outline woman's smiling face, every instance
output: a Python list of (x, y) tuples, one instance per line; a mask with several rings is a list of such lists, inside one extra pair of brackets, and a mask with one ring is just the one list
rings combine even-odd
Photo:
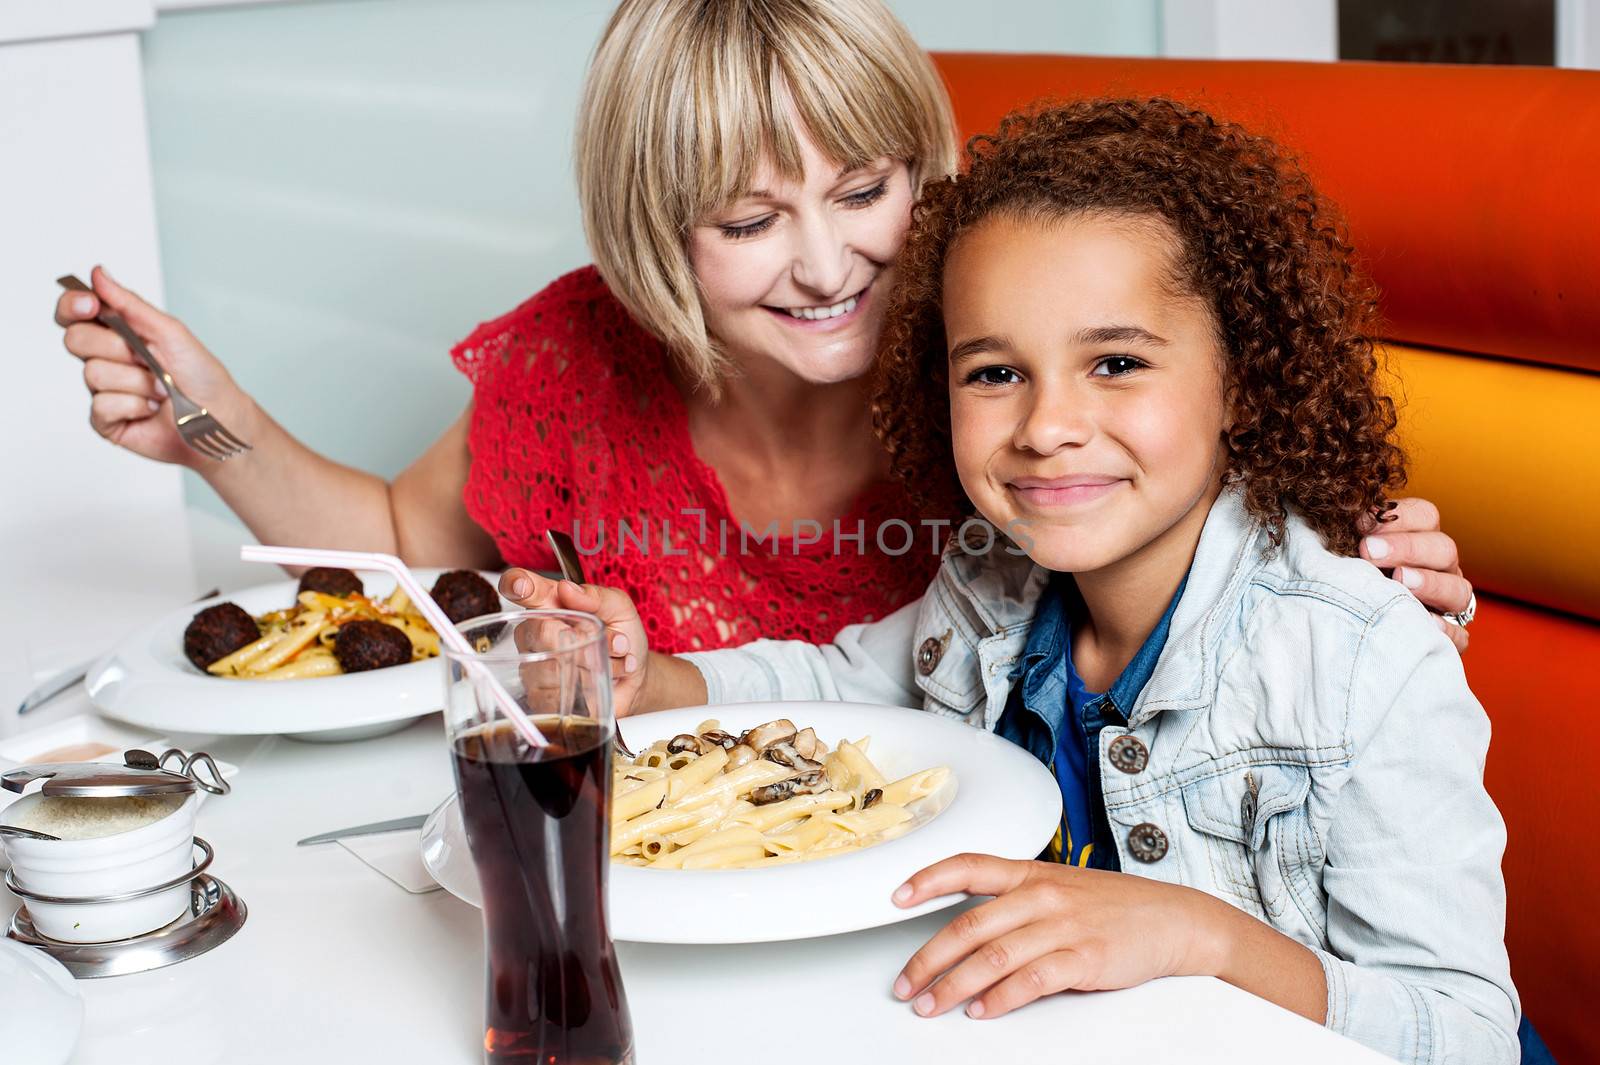
[(1093, 214), (1043, 220), (996, 214), (959, 236), (945, 263), (942, 309), (949, 356), (952, 444), (960, 483), (980, 512), (998, 526), (1011, 529), (1036, 562), (1055, 571), (1086, 573), (1123, 561), (1183, 526), (1199, 525), (1221, 485), (1226, 415), (1221, 353), (1212, 312), (1174, 282), (1175, 235), (1165, 222), (1131, 215)]
[(700, 288), (707, 333), (739, 364), (756, 357), (773, 359), (807, 382), (826, 384), (859, 377), (871, 367), (893, 273), (891, 265), (905, 238), (912, 201), (911, 177), (904, 161), (885, 158), (851, 170), (825, 159), (802, 130), (800, 137), (804, 174), (799, 182), (782, 179), (768, 161), (757, 168), (750, 193), (692, 227), (687, 251)]

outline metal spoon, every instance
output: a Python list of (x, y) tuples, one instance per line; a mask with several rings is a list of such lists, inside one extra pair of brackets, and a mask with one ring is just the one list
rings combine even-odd
[(11, 836), (26, 839), (46, 841), (60, 841), (61, 837), (56, 836), (45, 833), (19, 827), (4, 825), (0, 825), (0, 836)]
[[(571, 537), (564, 533), (553, 529), (547, 529), (546, 537), (555, 557), (562, 575), (565, 579), (581, 586), (586, 584), (579, 554)], [(614, 741), (617, 748), (624, 756), (630, 759), (636, 757), (623, 740), (619, 723), (614, 720)]]

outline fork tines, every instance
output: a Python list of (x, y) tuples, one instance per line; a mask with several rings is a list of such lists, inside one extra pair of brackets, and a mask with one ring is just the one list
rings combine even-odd
[(178, 424), (180, 434), (188, 445), (208, 457), (218, 461), (224, 461), (250, 449), (250, 445), (237, 438), (204, 409)]

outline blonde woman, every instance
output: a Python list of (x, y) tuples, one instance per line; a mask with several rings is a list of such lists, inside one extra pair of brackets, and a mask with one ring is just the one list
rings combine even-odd
[[(874, 356), (885, 298), (920, 183), (954, 170), (953, 124), (944, 88), (928, 58), (879, 0), (623, 0), (600, 39), (586, 85), (575, 144), (580, 198), (595, 265), (560, 278), (511, 312), (474, 330), (451, 354), (474, 387), (472, 402), (445, 434), (391, 483), (312, 452), (260, 408), (186, 327), (95, 270), (95, 296), (64, 294), (55, 310), (69, 351), (83, 360), (92, 426), (107, 439), (139, 454), (197, 470), (262, 541), (396, 552), (413, 565), (550, 568), (546, 528), (575, 535), (591, 579), (633, 594), (653, 647), (673, 652), (740, 644), (761, 635), (823, 642), (843, 625), (882, 617), (921, 594), (935, 570), (948, 526), (922, 521), (887, 475), (887, 459), (873, 436), (863, 378)], [(158, 386), (115, 334), (92, 321), (103, 300), (147, 339), (186, 389), (254, 448), (224, 464), (205, 459), (180, 443)], [(1463, 610), (1471, 593), (1432, 506), (1414, 500), (1384, 530), (1385, 560), (1436, 609)], [(502, 584), (508, 595), (524, 594), (526, 577), (513, 569)]]

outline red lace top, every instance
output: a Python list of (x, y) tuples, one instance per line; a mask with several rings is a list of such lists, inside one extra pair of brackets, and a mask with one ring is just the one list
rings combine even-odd
[(669, 651), (712, 649), (765, 637), (827, 642), (845, 624), (881, 618), (924, 592), (938, 565), (928, 528), (919, 526), (900, 488), (885, 481), (864, 493), (836, 528), (820, 530), (814, 544), (743, 528), (731, 514), (719, 477), (693, 450), (683, 398), (671, 378), (666, 348), (631, 319), (591, 266), (564, 276), (511, 312), (480, 327), (451, 351), (455, 363), (474, 383), (474, 407), (469, 434), (471, 465), (463, 502), (472, 518), (494, 538), (507, 565), (552, 570), (556, 564), (543, 538), (547, 527), (565, 531), (577, 541), (588, 581), (625, 588), (636, 601), (654, 649)]

